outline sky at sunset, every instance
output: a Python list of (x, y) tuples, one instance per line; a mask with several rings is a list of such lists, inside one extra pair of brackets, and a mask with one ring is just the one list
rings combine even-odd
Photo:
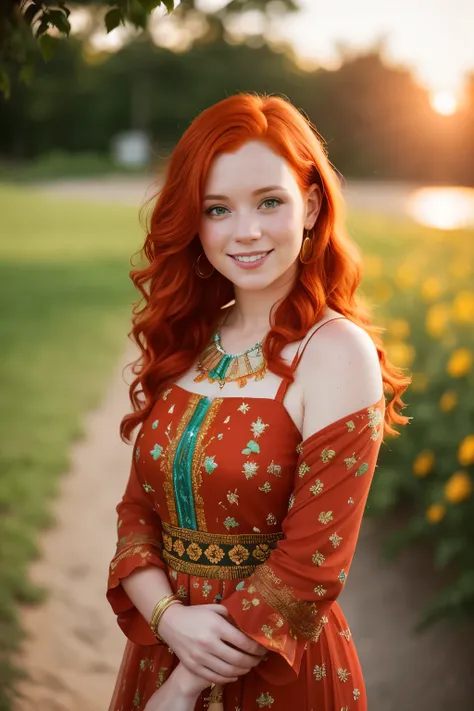
[[(327, 66), (334, 66), (338, 56), (337, 41), (355, 48), (365, 48), (385, 36), (386, 57), (390, 62), (407, 64), (412, 67), (417, 77), (433, 94), (437, 92), (452, 92), (460, 98), (464, 77), (470, 69), (474, 73), (474, 0), (297, 0), (302, 9), (298, 14), (285, 17), (278, 27), (278, 33), (283, 37), (287, 37), (303, 57), (314, 59)], [(225, 0), (201, 0), (200, 5), (207, 8), (219, 7), (225, 4)]]
[(470, 70), (474, 73), (474, 0), (384, 0), (333, 0), (329, 2), (318, 0), (298, 0), (303, 9), (298, 16), (285, 19), (284, 34), (291, 38), (301, 54), (330, 64), (336, 58), (335, 41), (343, 41), (355, 47), (364, 47), (381, 37), (386, 37), (386, 56), (391, 61), (409, 63), (414, 69), (417, 75), (432, 91), (441, 90), (459, 91), (465, 74)]

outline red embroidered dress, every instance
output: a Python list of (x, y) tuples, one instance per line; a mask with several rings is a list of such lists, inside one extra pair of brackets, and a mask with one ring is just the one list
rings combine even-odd
[[(224, 687), (224, 710), (235, 711), (306, 709), (317, 711), (367, 711), (364, 682), (351, 634), (337, 600), (349, 571), (383, 434), (384, 398), (325, 427), (304, 441), (283, 404), (287, 384), (284, 380), (275, 399), (238, 396), (209, 399), (174, 385), (162, 392), (136, 440), (128, 486), (117, 508), (119, 537), (116, 554), (110, 566), (107, 596), (128, 640), (109, 711), (142, 711), (151, 695), (164, 682), (179, 661), (166, 645), (159, 644), (119, 583), (139, 566), (156, 565), (167, 572), (172, 589), (189, 605), (220, 602), (226, 606), (235, 622), (244, 632), (269, 649), (268, 659), (236, 682)], [(195, 708), (199, 711), (206, 709), (208, 692), (203, 692)]]

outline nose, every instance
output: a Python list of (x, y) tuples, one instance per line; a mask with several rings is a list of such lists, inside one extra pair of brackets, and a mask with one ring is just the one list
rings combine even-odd
[(261, 238), (262, 232), (258, 220), (250, 216), (243, 216), (239, 218), (234, 226), (233, 235), (235, 240), (241, 243), (253, 242)]

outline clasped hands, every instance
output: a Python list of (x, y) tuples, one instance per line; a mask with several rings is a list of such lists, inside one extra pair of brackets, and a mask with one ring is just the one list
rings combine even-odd
[(229, 620), (227, 609), (223, 606), (215, 604), (190, 606), (174, 605), (167, 609), (160, 620), (158, 632), (181, 661), (168, 679), (148, 701), (144, 711), (192, 711), (199, 694), (213, 683), (223, 685), (235, 681), (260, 663), (268, 650), (237, 629)]

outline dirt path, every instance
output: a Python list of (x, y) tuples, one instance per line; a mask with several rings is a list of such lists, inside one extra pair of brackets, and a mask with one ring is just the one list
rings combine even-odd
[[(31, 680), (20, 688), (25, 698), (16, 705), (15, 711), (107, 711), (124, 644), (104, 594), (108, 564), (115, 545), (115, 505), (121, 497), (127, 476), (131, 449), (119, 441), (118, 430), (119, 419), (129, 407), (127, 389), (122, 376), (122, 366), (133, 358), (130, 352), (121, 358), (100, 407), (86, 418), (84, 439), (73, 448), (69, 473), (62, 478), (60, 495), (52, 507), (57, 526), (39, 539), (43, 558), (31, 567), (31, 578), (51, 590), (49, 600), (41, 608), (22, 610), (22, 624), (28, 635), (21, 657), (21, 663), (31, 675)], [(461, 711), (471, 711), (473, 707), (474, 683), (471, 664), (474, 657), (473, 624), (455, 630), (449, 622), (441, 624), (422, 637), (413, 635), (412, 627), (427, 599), (432, 597), (435, 585), (429, 559), (408, 550), (396, 564), (385, 564), (380, 560), (379, 545), (385, 526), (365, 519), (353, 567), (341, 601), (357, 645), (367, 685), (370, 711), (444, 711), (449, 707)], [(139, 204), (146, 187), (137, 185), (132, 204)], [(82, 520), (77, 518), (77, 511), (83, 512)]]

